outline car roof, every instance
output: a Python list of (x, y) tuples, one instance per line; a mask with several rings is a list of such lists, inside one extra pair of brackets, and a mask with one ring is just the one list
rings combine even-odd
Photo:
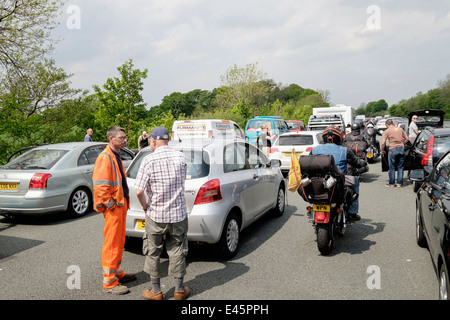
[(83, 146), (84, 147), (98, 145), (106, 145), (109, 143), (103, 142), (69, 142), (65, 143), (49, 144), (39, 146), (34, 149), (61, 149), (68, 150), (75, 149), (75, 148)]
[(318, 130), (312, 130), (306, 131), (307, 130), (303, 131), (287, 132), (280, 135), (281, 136), (285, 136), (292, 135), (290, 136), (301, 135), (316, 135), (322, 133)]

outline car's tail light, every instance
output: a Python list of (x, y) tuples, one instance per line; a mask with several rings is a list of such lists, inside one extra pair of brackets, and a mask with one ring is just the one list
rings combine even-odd
[(312, 151), (312, 147), (308, 147), (305, 151), (306, 152), (311, 152)]
[(433, 161), (433, 156), (434, 138), (436, 137), (432, 136), (431, 136), (429, 140), (427, 145), (427, 149), (426, 153), (423, 157), (421, 161), (421, 165), (426, 166), (431, 166)]
[(194, 205), (203, 204), (209, 203), (221, 200), (222, 198), (220, 188), (220, 182), (218, 179), (214, 179), (209, 181), (202, 185), (197, 195)]
[(275, 148), (270, 148), (270, 153), (280, 152), (279, 151), (279, 149), (274, 147)]
[(30, 181), (29, 185), (29, 189), (43, 189), (47, 188), (47, 180), (53, 175), (46, 173), (38, 173), (34, 174)]

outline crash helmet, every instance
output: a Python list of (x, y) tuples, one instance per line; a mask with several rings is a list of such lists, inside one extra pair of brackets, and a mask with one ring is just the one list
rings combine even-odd
[(329, 126), (323, 131), (322, 138), (325, 144), (326, 143), (333, 143), (339, 145), (340, 145), (343, 140), (343, 133), (338, 126)]

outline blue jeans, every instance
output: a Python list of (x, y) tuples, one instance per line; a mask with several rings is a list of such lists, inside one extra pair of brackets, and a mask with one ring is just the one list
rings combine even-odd
[[(359, 196), (348, 208), (348, 213), (351, 214), (357, 214), (359, 211)], [(354, 189), (357, 194), (359, 194), (360, 182), (359, 177), (356, 177), (355, 175), (355, 182)]]
[(404, 148), (402, 147), (396, 147), (394, 148), (389, 150), (388, 156), (389, 162), (389, 169), (388, 173), (389, 177), (389, 185), (393, 186), (394, 184), (395, 186), (395, 171), (397, 171), (397, 185), (403, 185), (403, 176), (405, 156)]

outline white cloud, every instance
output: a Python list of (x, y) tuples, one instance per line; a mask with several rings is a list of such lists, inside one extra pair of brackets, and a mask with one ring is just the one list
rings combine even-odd
[(116, 0), (70, 0), (66, 5), (79, 5), (81, 10), (81, 30), (68, 30), (62, 22), (58, 32), (66, 38), (57, 48), (56, 62), (74, 74), (73, 84), (90, 90), (92, 83), (102, 85), (108, 77), (117, 76), (116, 68), (131, 58), (136, 68), (149, 69), (149, 77), (145, 82), (144, 97), (150, 105), (159, 104), (164, 96), (176, 91), (185, 92), (195, 89), (211, 89), (220, 85), (220, 76), (231, 66), (258, 62), (270, 78), (286, 84), (296, 83), (304, 87), (330, 90), (333, 102), (357, 105), (361, 103), (383, 98), (392, 103), (435, 87), (436, 83), (449, 73), (450, 4), (437, 0), (424, 2), (417, 0), (379, 0), (380, 29), (369, 30), (367, 22), (371, 15), (367, 10), (372, 1), (350, 0), (343, 1), (333, 0), (302, 1), (290, 0), (226, 0), (132, 0), (127, 2)]

